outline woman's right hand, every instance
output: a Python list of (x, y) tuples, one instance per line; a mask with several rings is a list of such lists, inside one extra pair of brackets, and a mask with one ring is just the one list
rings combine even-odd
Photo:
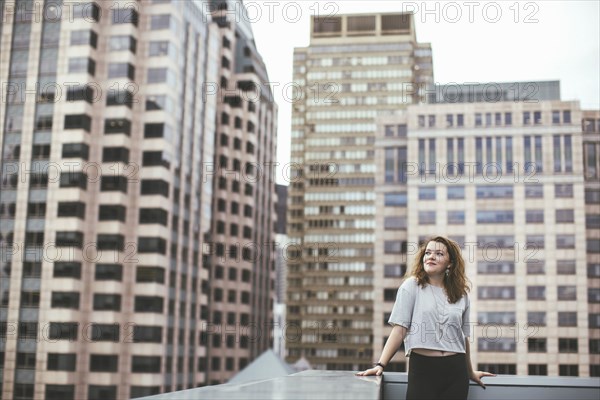
[(374, 367), (361, 372), (356, 373), (357, 376), (367, 376), (374, 375), (379, 376), (382, 374), (383, 370), (384, 369), (380, 366), (376, 366)]

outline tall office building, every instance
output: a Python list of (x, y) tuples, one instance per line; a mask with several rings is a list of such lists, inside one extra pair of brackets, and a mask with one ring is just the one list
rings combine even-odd
[(290, 362), (305, 356), (315, 368), (356, 370), (370, 364), (374, 356), (372, 322), (374, 303), (373, 279), (375, 226), (375, 118), (382, 115), (395, 114), (411, 103), (425, 101), (425, 88), (433, 82), (431, 45), (417, 43), (412, 14), (385, 13), (362, 15), (341, 15), (333, 17), (312, 18), (310, 45), (305, 48), (296, 48), (294, 54), (294, 81), (305, 89), (294, 98), (292, 119), (292, 164), (297, 165), (289, 189), (288, 212), (288, 234), (291, 244), (288, 254), (287, 344)]
[(224, 383), (255, 358), (271, 347), (272, 339), (275, 267), (275, 248), (276, 200), (274, 166), (276, 155), (277, 110), (270, 88), (266, 67), (257, 50), (248, 18), (244, 18), (242, 1), (216, 1), (210, 2), (213, 19), (218, 26), (221, 44), (220, 59), (220, 72), (217, 95), (219, 99), (217, 118), (216, 157), (213, 211), (214, 219), (211, 234), (211, 251), (206, 260), (210, 270), (210, 292), (207, 317), (208, 326), (203, 337), (208, 348), (206, 363), (207, 382), (211, 384)]
[[(565, 376), (598, 376), (599, 291), (598, 276), (598, 167), (597, 112), (582, 111), (577, 101), (560, 101), (559, 92), (540, 90), (545, 99), (517, 97), (499, 100), (454, 102), (440, 104), (409, 106), (404, 115), (381, 119), (376, 142), (377, 176), (377, 209), (375, 265), (376, 306), (373, 325), (376, 345), (380, 350), (391, 328), (387, 324), (398, 286), (420, 243), (431, 235), (448, 235), (462, 246), (467, 273), (474, 287), (471, 292), (472, 360), (477, 368), (503, 374)], [(398, 354), (392, 364), (397, 371), (406, 369), (404, 354)], [(528, 82), (531, 87), (558, 87), (557, 82)], [(512, 83), (504, 86), (523, 87), (525, 83)], [(433, 334), (416, 330), (410, 334)], [(483, 85), (474, 90), (480, 93)]]
[[(272, 104), (259, 102), (254, 114), (238, 113), (239, 104), (223, 103), (214, 90), (226, 75), (235, 83), (262, 79), (262, 70), (244, 61), (236, 67), (245, 69), (241, 77), (224, 63), (227, 53), (241, 53), (237, 60), (254, 58), (256, 49), (240, 44), (252, 40), (245, 31), (235, 47), (227, 48), (222, 27), (210, 21), (213, 9), (198, 1), (2, 1), (0, 80), (4, 82), (0, 115), (1, 182), (0, 197), (0, 392), (2, 399), (69, 399), (128, 398), (210, 384), (206, 360), (215, 351), (203, 340), (210, 318), (213, 279), (209, 276), (213, 245), (213, 206), (224, 193), (213, 193), (213, 180), (219, 179), (214, 167), (217, 132), (225, 130), (220, 116), (231, 106), (232, 130), (239, 116), (244, 122), (244, 132), (230, 141), (244, 144), (240, 163), (272, 161), (274, 136)], [(251, 237), (268, 235), (274, 229), (268, 214), (274, 198), (271, 181), (255, 183), (245, 205), (259, 210), (250, 213)], [(262, 266), (256, 268), (246, 290), (252, 302), (252, 318), (267, 319), (268, 291), (256, 292), (267, 286), (269, 272)]]
[(586, 233), (588, 293), (587, 292), (588, 312), (589, 346), (588, 350), (590, 354), (590, 376), (600, 376), (600, 110), (582, 110), (583, 158), (585, 210), (585, 221)]

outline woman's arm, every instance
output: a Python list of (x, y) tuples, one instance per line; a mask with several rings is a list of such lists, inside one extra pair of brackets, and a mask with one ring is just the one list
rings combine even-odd
[(484, 376), (496, 376), (488, 372), (480, 371), (474, 371), (472, 365), (470, 354), (470, 345), (468, 336), (465, 340), (466, 357), (467, 371), (469, 378), (479, 384), (479, 385), (485, 389), (486, 388), (484, 384), (481, 379)]
[[(408, 329), (400, 325), (395, 325), (392, 329), (391, 333), (387, 340), (381, 355), (378, 362), (386, 366), (399, 348), (405, 337)], [(379, 366), (374, 367), (358, 373), (356, 375), (362, 376), (373, 375), (381, 375), (383, 371), (383, 367)]]

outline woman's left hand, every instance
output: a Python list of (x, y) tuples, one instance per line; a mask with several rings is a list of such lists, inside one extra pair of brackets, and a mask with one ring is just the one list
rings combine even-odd
[(497, 375), (488, 372), (482, 371), (473, 371), (470, 376), (471, 381), (472, 380), (485, 389), (486, 387), (482, 381), (481, 378), (485, 376), (495, 376)]

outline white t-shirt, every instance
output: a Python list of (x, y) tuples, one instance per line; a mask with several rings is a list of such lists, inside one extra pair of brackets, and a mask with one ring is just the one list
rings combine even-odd
[(465, 353), (465, 339), (470, 336), (470, 321), (469, 317), (470, 303), (468, 296), (464, 296), (454, 304), (448, 302), (444, 289), (426, 283), (424, 287), (419, 287), (415, 277), (408, 277), (398, 290), (397, 297), (388, 322), (392, 325), (400, 325), (408, 329), (404, 342), (406, 355), (409, 356), (413, 347), (459, 353)]

